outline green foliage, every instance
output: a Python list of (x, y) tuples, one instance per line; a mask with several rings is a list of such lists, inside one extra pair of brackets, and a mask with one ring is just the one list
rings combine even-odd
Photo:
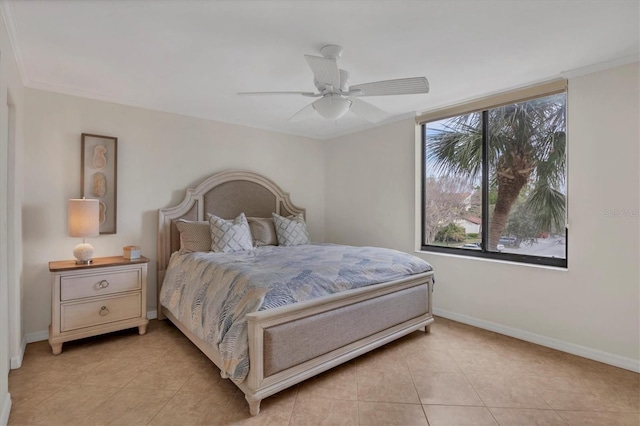
[(536, 242), (536, 238), (541, 232), (537, 224), (535, 210), (531, 209), (526, 203), (518, 203), (513, 209), (509, 217), (505, 231), (505, 235), (514, 236), (516, 237), (516, 245), (518, 248), (521, 244), (530, 245)]
[(479, 237), (479, 234), (477, 233), (467, 233), (467, 238), (471, 239), (475, 239)]
[(493, 189), (489, 191), (489, 205), (495, 205), (497, 201), (498, 197), (498, 191)]
[(466, 235), (464, 227), (457, 225), (454, 223), (449, 223), (448, 225), (439, 229), (434, 240), (444, 242), (460, 242), (465, 241)]
[[(495, 231), (494, 239), (505, 231), (521, 235), (524, 241), (529, 241), (539, 233), (564, 228), (566, 201), (565, 189), (566, 155), (566, 94), (562, 93), (487, 110), (489, 137), (487, 146), (489, 162), (489, 205), (499, 207), (501, 215), (489, 216), (490, 228)], [(440, 121), (427, 136), (426, 145), (427, 160), (434, 174), (448, 176), (462, 176), (477, 181), (482, 175), (482, 113), (473, 113)], [(505, 214), (510, 216), (507, 229), (503, 229)]]
[(564, 229), (565, 225), (565, 202), (566, 198), (564, 194), (549, 185), (548, 181), (542, 181), (532, 191), (526, 203), (527, 208), (537, 213), (534, 219), (536, 227), (541, 231), (548, 232), (559, 229)]

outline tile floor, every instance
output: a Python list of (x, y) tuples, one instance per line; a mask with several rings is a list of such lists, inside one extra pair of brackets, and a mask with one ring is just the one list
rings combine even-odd
[(637, 374), (437, 317), (431, 335), (417, 332), (296, 386), (264, 400), (258, 417), (250, 417), (243, 395), (229, 381), (221, 379), (218, 370), (168, 321), (151, 321), (146, 336), (131, 330), (65, 344), (61, 355), (53, 356), (46, 341), (27, 345), (22, 368), (10, 371), (9, 388), (13, 401), (9, 425), (355, 425), (518, 425), (640, 425), (640, 378)]

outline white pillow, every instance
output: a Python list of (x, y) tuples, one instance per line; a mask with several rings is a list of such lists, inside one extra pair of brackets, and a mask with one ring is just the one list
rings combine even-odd
[(301, 213), (300, 213), (295, 216), (290, 216), (286, 218), (275, 213), (272, 213), (272, 218), (273, 216), (278, 241), (278, 245), (286, 246), (290, 246), (310, 244), (310, 239), (306, 228), (306, 224)]
[(212, 243), (211, 248), (214, 252), (225, 252), (225, 253), (249, 250), (253, 248), (249, 224), (243, 212), (237, 218), (232, 221), (226, 220), (216, 216), (209, 214), (209, 220)]

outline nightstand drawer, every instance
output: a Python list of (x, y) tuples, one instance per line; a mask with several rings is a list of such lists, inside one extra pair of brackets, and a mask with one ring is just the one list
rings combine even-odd
[(105, 295), (127, 291), (137, 290), (141, 288), (141, 284), (140, 269), (119, 271), (108, 273), (101, 272), (95, 274), (72, 276), (62, 277), (61, 282), (61, 290), (60, 295), (62, 301)]
[(61, 305), (61, 322), (60, 326), (61, 332), (108, 323), (132, 318), (141, 317), (141, 293), (129, 294), (131, 295), (116, 296), (99, 300), (82, 303), (73, 303)]
[(126, 259), (121, 256), (93, 258), (93, 263), (86, 265), (79, 265), (73, 260), (48, 262), (51, 275), (51, 324), (49, 328), (49, 341), (53, 354), (60, 354), (64, 343), (70, 341), (129, 328), (137, 327), (139, 334), (145, 334), (148, 323), (146, 308), (147, 284), (147, 264), (150, 260), (142, 255), (137, 259)]

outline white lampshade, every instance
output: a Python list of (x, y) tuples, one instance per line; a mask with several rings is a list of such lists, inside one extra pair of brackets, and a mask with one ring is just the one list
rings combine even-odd
[(70, 199), (68, 202), (68, 226), (69, 236), (85, 238), (86, 237), (99, 236), (99, 203), (97, 199)]
[(352, 102), (338, 95), (334, 94), (325, 96), (313, 103), (314, 108), (323, 118), (331, 120), (336, 120), (338, 119), (348, 112), (351, 106)]
[(83, 243), (77, 245), (74, 249), (74, 255), (76, 258), (76, 264), (90, 264), (95, 249), (89, 244), (84, 242), (85, 237), (99, 236), (99, 202), (95, 199), (72, 199), (68, 201), (68, 229), (70, 237), (79, 237), (83, 238)]

